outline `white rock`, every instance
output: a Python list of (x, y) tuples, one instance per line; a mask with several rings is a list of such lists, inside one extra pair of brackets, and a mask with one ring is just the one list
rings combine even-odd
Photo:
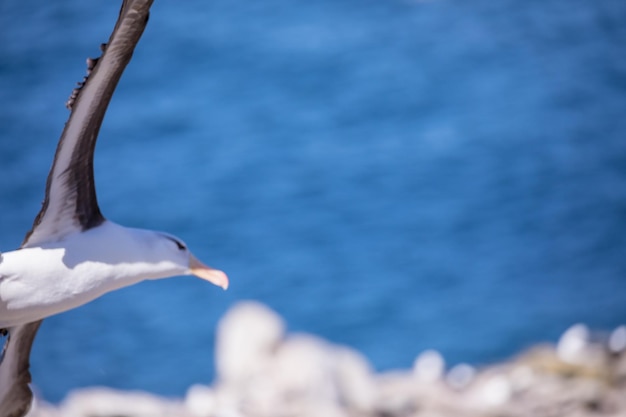
[[(219, 325), (216, 350), (218, 379), (213, 386), (195, 385), (189, 389), (183, 401), (168, 400), (142, 392), (121, 392), (105, 388), (86, 389), (73, 392), (58, 407), (38, 400), (28, 417), (335, 417), (361, 417), (378, 415), (426, 417), (496, 415), (526, 416), (535, 415), (537, 410), (554, 410), (564, 415), (588, 416), (602, 414), (622, 417), (626, 408), (625, 394), (626, 355), (610, 355), (606, 346), (590, 342), (589, 331), (584, 325), (576, 325), (566, 331), (557, 345), (558, 360), (552, 347), (536, 349), (513, 362), (482, 368), (479, 374), (471, 365), (459, 364), (445, 374), (445, 363), (439, 352), (427, 351), (417, 356), (412, 370), (400, 370), (376, 374), (364, 356), (350, 348), (334, 345), (314, 336), (303, 334), (284, 337), (284, 323), (278, 315), (260, 304), (247, 302), (238, 305), (229, 311)], [(626, 325), (613, 330), (608, 342), (609, 350), (622, 353), (626, 347)], [(603, 372), (609, 365), (612, 369), (609, 376), (614, 383), (607, 384)], [(562, 364), (563, 360), (581, 362), (574, 365)]]
[(377, 375), (376, 379), (378, 392), (376, 408), (377, 414), (395, 416), (412, 416), (417, 407), (416, 385), (411, 373), (403, 370), (392, 370)]
[[(246, 393), (245, 388), (249, 389), (249, 387), (240, 387), (225, 385), (217, 385), (215, 390), (216, 406), (216, 411), (213, 417), (242, 417), (244, 415), (240, 409), (242, 404), (242, 398)], [(253, 414), (256, 416), (260, 414)]]
[(482, 407), (495, 407), (500, 406), (508, 402), (512, 396), (512, 387), (509, 378), (505, 375), (500, 374), (491, 376), (481, 383), (480, 386), (476, 388), (477, 399)]
[(293, 398), (299, 398), (304, 401), (321, 402), (336, 402), (338, 395), (333, 375), (333, 357), (331, 347), (323, 340), (310, 335), (301, 334), (289, 337), (279, 348), (276, 354), (274, 365), (274, 381), (280, 391)]
[(26, 417), (61, 417), (59, 409), (53, 405), (41, 400), (37, 394), (35, 394), (31, 407), (29, 411), (26, 415)]
[(216, 354), (216, 365), (219, 382), (227, 383), (243, 383), (253, 375), (262, 371), (268, 365), (267, 361), (273, 354), (283, 337), (285, 326), (281, 317), (267, 307), (257, 302), (241, 302), (228, 311), (219, 323), (217, 331)]
[(610, 335), (608, 345), (610, 350), (615, 353), (618, 353), (626, 350), (626, 325), (621, 325), (614, 330)]
[(362, 413), (370, 413), (373, 409), (376, 398), (376, 384), (374, 379), (372, 367), (364, 356), (355, 350), (344, 347), (340, 347), (335, 350), (335, 361), (337, 385), (342, 403), (346, 404), (349, 408), (354, 409)]
[(446, 376), (446, 381), (451, 388), (458, 390), (460, 390), (467, 387), (473, 380), (476, 374), (476, 370), (471, 366), (467, 364), (460, 364), (455, 366), (450, 370)]
[(536, 378), (533, 370), (530, 366), (524, 365), (518, 365), (511, 371), (510, 378), (513, 390), (518, 391), (529, 389), (533, 384), (536, 380)]
[(217, 402), (216, 395), (213, 389), (207, 386), (197, 384), (190, 387), (187, 392), (184, 403), (188, 412), (194, 416), (203, 417), (211, 416), (215, 414), (217, 410)]
[(163, 417), (180, 414), (182, 408), (180, 404), (165, 400), (157, 396), (144, 392), (135, 391), (129, 392), (115, 390), (107, 388), (90, 388), (72, 391), (61, 404), (61, 414), (65, 417), (102, 416), (154, 417)]
[(562, 361), (575, 364), (580, 362), (584, 358), (584, 354), (589, 342), (590, 332), (587, 326), (579, 323), (572, 326), (564, 332), (558, 341), (556, 350), (558, 358)]
[(432, 383), (440, 380), (443, 378), (445, 370), (445, 361), (442, 355), (438, 352), (434, 350), (427, 350), (423, 352), (415, 359), (413, 367), (413, 375), (419, 382)]

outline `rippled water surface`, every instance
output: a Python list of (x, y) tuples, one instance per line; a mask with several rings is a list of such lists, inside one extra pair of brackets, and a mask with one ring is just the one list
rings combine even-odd
[[(57, 402), (73, 387), (103, 385), (180, 396), (191, 383), (212, 381), (214, 332), (217, 319), (233, 304), (242, 299), (260, 300), (284, 315), (291, 330), (312, 332), (363, 351), (378, 370), (409, 366), (421, 349), (438, 348), (450, 362), (485, 363), (503, 358), (539, 341), (552, 341), (575, 321), (606, 330), (626, 321), (626, 25), (626, 3), (620, 0), (578, 1), (345, 0), (285, 1), (198, 0), (183, 2), (156, 0), (147, 30), (111, 104), (100, 135), (95, 163), (100, 204), (106, 217), (128, 226), (161, 229), (183, 237), (199, 258), (230, 273), (231, 287), (226, 293), (195, 278), (181, 278), (145, 283), (108, 295), (84, 307), (46, 320), (35, 343), (32, 359), (34, 383), (45, 398)], [(85, 57), (96, 56), (117, 18), (117, 1), (49, 1), (0, 2), (0, 248), (6, 251), (18, 246), (38, 209), (56, 142), (69, 112), (62, 106), (75, 83), (83, 77)]]

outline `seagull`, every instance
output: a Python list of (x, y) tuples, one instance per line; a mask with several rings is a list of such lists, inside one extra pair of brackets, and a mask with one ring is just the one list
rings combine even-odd
[(87, 60), (87, 75), (74, 91), (67, 104), (71, 113), (62, 133), (48, 178), (42, 207), (19, 249), (0, 254), (0, 331), (5, 341), (0, 354), (0, 417), (21, 417), (28, 412), (33, 397), (30, 390), (29, 355), (35, 335), (44, 318), (83, 305), (108, 292), (143, 281), (182, 275), (194, 275), (225, 289), (229, 282), (225, 273), (205, 265), (193, 256), (183, 241), (167, 233), (124, 227), (106, 219), (98, 206), (94, 182), (93, 161), (96, 140), (108, 105), (123, 71), (129, 62), (147, 23), (152, 0), (123, 0), (118, 20), (107, 44), (103, 44), (101, 58)]

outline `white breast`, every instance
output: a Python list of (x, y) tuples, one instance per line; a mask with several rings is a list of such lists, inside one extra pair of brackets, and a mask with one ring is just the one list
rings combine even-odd
[(152, 251), (148, 231), (126, 228), (106, 221), (102, 226), (69, 236), (61, 241), (3, 253), (0, 265), (0, 328), (31, 322), (82, 305), (110, 291), (150, 278), (163, 275), (161, 271), (170, 267), (163, 262), (151, 260)]

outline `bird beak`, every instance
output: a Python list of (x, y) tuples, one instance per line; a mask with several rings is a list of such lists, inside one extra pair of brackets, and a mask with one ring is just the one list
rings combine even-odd
[(219, 270), (209, 267), (205, 265), (192, 255), (190, 255), (189, 262), (189, 269), (192, 274), (200, 278), (208, 281), (226, 290), (229, 285), (229, 281), (227, 275), (223, 272)]

